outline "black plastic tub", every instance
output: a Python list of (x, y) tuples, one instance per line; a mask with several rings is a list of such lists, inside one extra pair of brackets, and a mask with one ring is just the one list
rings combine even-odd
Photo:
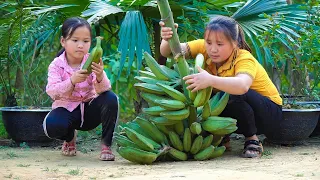
[(265, 134), (267, 138), (267, 142), (269, 142), (275, 144), (291, 145), (292, 144), (302, 144), (311, 134), (315, 129), (317, 125), (320, 113), (320, 108), (315, 108), (317, 109), (283, 109), (283, 121), (281, 122), (279, 128), (275, 126), (274, 131), (270, 132), (268, 133), (270, 134)]
[(12, 139), (18, 143), (22, 142), (43, 143), (53, 141), (49, 138), (44, 133), (42, 124), (45, 117), (51, 110), (51, 108), (37, 108), (15, 107), (1, 107), (0, 111), (2, 111), (2, 117), (5, 128), (7, 132)]

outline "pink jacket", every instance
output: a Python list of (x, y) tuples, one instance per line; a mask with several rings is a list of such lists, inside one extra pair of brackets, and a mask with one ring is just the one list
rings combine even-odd
[[(87, 102), (91, 100), (101, 93), (111, 89), (110, 81), (104, 71), (104, 77), (101, 82), (98, 83), (96, 80), (96, 76), (93, 72), (88, 76), (87, 80), (83, 82), (75, 84), (75, 86), (72, 85), (70, 78), (74, 71), (68, 64), (65, 56), (65, 52), (58, 57), (53, 60), (49, 66), (48, 71), (48, 82), (46, 88), (47, 93), (54, 101), (52, 105), (52, 109), (59, 107), (63, 107), (72, 112), (79, 104), (81, 108), (82, 120), (81, 127), (83, 123), (83, 118), (84, 106), (83, 102)], [(81, 68), (82, 67), (90, 54), (85, 55), (81, 64)]]

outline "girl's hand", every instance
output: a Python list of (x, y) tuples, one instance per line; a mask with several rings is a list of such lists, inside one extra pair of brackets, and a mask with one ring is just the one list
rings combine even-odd
[(87, 70), (81, 70), (83, 69), (79, 70), (73, 73), (71, 77), (71, 82), (74, 86), (77, 82), (78, 83), (85, 81), (89, 75), (87, 72)]
[(211, 75), (206, 71), (202, 69), (202, 68), (198, 66), (197, 68), (198, 68), (199, 73), (186, 76), (182, 79), (186, 81), (185, 83), (190, 85), (186, 87), (188, 88), (186, 89), (191, 89), (193, 93), (199, 90), (204, 89), (210, 86), (212, 79), (212, 75)]
[(92, 72), (94, 72), (96, 76), (96, 80), (99, 82), (101, 82), (103, 78), (104, 74), (103, 71), (104, 73), (104, 67), (102, 59), (100, 57), (100, 61), (99, 64), (98, 64), (94, 62), (93, 62), (91, 66), (92, 68)]
[[(165, 27), (165, 23), (162, 21), (160, 21), (159, 24), (161, 27), (161, 37), (162, 39), (167, 41), (172, 37), (173, 33), (172, 28), (168, 27)], [(175, 23), (174, 25), (176, 29), (178, 28), (178, 24)]]

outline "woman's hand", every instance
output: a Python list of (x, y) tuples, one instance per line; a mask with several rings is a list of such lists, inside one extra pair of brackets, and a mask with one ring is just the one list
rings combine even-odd
[(182, 79), (186, 81), (185, 83), (190, 85), (186, 87), (188, 88), (186, 89), (191, 89), (193, 93), (199, 90), (204, 89), (210, 86), (211, 86), (211, 84), (213, 76), (207, 72), (208, 71), (202, 69), (202, 68), (198, 66), (197, 68), (198, 68), (199, 73), (186, 76)]
[[(165, 23), (162, 21), (160, 21), (159, 24), (161, 27), (161, 37), (162, 39), (167, 41), (172, 37), (173, 33), (172, 28), (168, 27), (165, 27)], [(174, 23), (176, 24), (174, 24), (175, 28), (178, 28), (178, 24)]]
[(87, 70), (81, 70), (83, 69), (79, 70), (73, 73), (71, 77), (71, 82), (74, 86), (77, 82), (78, 83), (85, 81), (89, 75), (87, 72)]
[(100, 57), (100, 62), (98, 63), (93, 62), (91, 66), (92, 68), (92, 72), (94, 72), (96, 76), (96, 80), (99, 82), (101, 82), (103, 78), (104, 74), (104, 67), (102, 59)]

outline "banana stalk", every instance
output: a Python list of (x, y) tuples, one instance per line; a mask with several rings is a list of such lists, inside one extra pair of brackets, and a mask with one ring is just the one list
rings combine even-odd
[[(177, 32), (173, 29), (173, 34), (171, 39), (169, 41), (169, 45), (173, 55), (173, 57), (178, 67), (178, 69), (181, 79), (185, 76), (189, 75), (189, 67), (187, 62), (186, 61), (180, 45), (180, 41)], [(162, 21), (166, 24), (167, 27), (172, 27), (170, 28), (175, 29), (174, 24), (173, 15), (171, 9), (169, 5), (168, 0), (157, 0), (157, 2), (161, 17)], [(183, 89), (185, 94), (187, 98), (189, 98), (188, 93), (185, 82), (182, 80)]]

